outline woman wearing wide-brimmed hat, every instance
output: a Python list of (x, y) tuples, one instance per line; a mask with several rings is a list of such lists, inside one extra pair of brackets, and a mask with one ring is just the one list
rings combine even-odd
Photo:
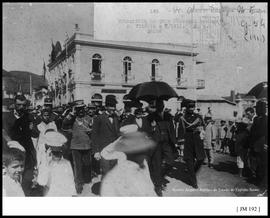
[(143, 197), (146, 196), (157, 196), (154, 190), (154, 186), (151, 180), (149, 170), (146, 159), (147, 155), (147, 152), (155, 146), (155, 142), (148, 138), (148, 137), (145, 133), (137, 131), (138, 129), (137, 125), (126, 125), (120, 129), (121, 135), (117, 140), (110, 144), (102, 150), (101, 154), (103, 158), (109, 160), (116, 159), (117, 163), (114, 168), (109, 171), (105, 176), (102, 181), (101, 186), (101, 196), (112, 196), (110, 197), (124, 196), (128, 197), (139, 196)]

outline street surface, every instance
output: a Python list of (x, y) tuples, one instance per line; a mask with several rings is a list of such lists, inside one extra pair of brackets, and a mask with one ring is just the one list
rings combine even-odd
[[(228, 154), (214, 153), (214, 168), (212, 169), (207, 166), (209, 165), (203, 165), (197, 175), (198, 184), (199, 188), (195, 189), (188, 185), (188, 175), (185, 169), (184, 163), (179, 162), (175, 162), (175, 166), (173, 170), (169, 172), (165, 179), (167, 186), (163, 193), (163, 197), (197, 197), (201, 196), (208, 197), (226, 197), (245, 196), (250, 197), (259, 195), (259, 188), (253, 184), (247, 181), (247, 178), (238, 176), (238, 170), (236, 164), (236, 157), (232, 157)], [(99, 178), (94, 178), (91, 184), (84, 184), (84, 189), (82, 193), (79, 197), (92, 197), (99, 196), (91, 192), (98, 193)]]

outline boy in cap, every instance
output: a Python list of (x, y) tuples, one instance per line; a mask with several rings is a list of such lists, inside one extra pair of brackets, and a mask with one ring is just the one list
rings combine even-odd
[(69, 161), (63, 158), (62, 152), (63, 144), (67, 141), (65, 137), (61, 134), (52, 130), (48, 130), (45, 134), (46, 159), (47, 160), (43, 162), (45, 166), (41, 169), (44, 171), (39, 171), (39, 175), (37, 181), (39, 185), (45, 186), (46, 190), (44, 195), (48, 197), (68, 197), (75, 196), (76, 194), (74, 179), (73, 173), (71, 165)]
[(55, 131), (57, 131), (57, 127), (55, 123), (55, 122), (50, 119), (51, 117), (51, 111), (47, 109), (43, 109), (42, 112), (41, 118), (41, 122), (37, 125), (37, 129), (39, 133), (39, 135), (36, 148), (37, 158), (37, 165), (41, 164), (40, 163), (40, 156), (43, 152), (44, 148), (44, 144), (45, 136), (44, 138), (45, 133), (48, 129), (52, 129)]
[(10, 141), (6, 144), (8, 144), (8, 148), (3, 151), (3, 155), (2, 166), (4, 171), (3, 174), (3, 196), (12, 197), (24, 197), (25, 195), (21, 185), (24, 170), (25, 154), (25, 150), (18, 142), (14, 141)]
[(146, 159), (147, 155), (149, 149), (155, 148), (155, 142), (148, 138), (146, 134), (138, 131), (138, 127), (133, 124), (124, 126), (120, 129), (121, 135), (118, 139), (104, 148), (101, 152), (102, 158), (109, 160), (113, 159), (117, 159), (117, 163), (105, 176), (102, 181), (101, 186), (101, 196), (120, 197), (131, 197), (138, 196), (142, 197), (151, 196), (153, 197), (157, 195), (154, 190), (154, 186), (151, 180), (149, 171)]
[(212, 123), (212, 119), (210, 117), (206, 117), (205, 120), (206, 125), (205, 130), (205, 135), (203, 140), (204, 144), (204, 148), (208, 161), (208, 166), (209, 168), (213, 168), (214, 157), (213, 154), (213, 144), (215, 143), (216, 137), (214, 129)]
[(228, 129), (226, 125), (226, 121), (225, 120), (221, 120), (220, 123), (220, 125), (218, 129), (218, 137), (220, 145), (220, 147), (219, 151), (222, 153), (226, 151), (226, 146), (227, 148), (226, 141), (226, 137)]

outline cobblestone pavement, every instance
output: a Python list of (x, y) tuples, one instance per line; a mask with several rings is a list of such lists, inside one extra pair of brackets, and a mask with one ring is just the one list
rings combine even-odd
[[(163, 192), (163, 197), (177, 197), (192, 196), (197, 197), (201, 196), (218, 197), (218, 196), (223, 197), (246, 196), (250, 197), (257, 196), (260, 192), (259, 188), (255, 185), (247, 181), (247, 178), (238, 176), (238, 170), (236, 164), (236, 157), (232, 157), (227, 154), (214, 153), (214, 168), (210, 169), (207, 165), (203, 165), (197, 175), (198, 184), (199, 188), (195, 189), (188, 185), (188, 174), (185, 170), (185, 164), (181, 162), (175, 162), (175, 166), (168, 174), (164, 179), (167, 184), (166, 188)], [(95, 197), (99, 196), (97, 192), (98, 192), (99, 184), (100, 179), (94, 178), (91, 184), (85, 184), (82, 194), (79, 195), (79, 197)]]

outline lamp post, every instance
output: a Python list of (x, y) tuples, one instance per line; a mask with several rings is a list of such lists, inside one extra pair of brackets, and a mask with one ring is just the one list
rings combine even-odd
[[(240, 72), (243, 68), (241, 66), (237, 66), (236, 69), (236, 77), (237, 77), (235, 81), (236, 83), (235, 88), (235, 92), (236, 91), (240, 92), (239, 85), (240, 87), (240, 82), (239, 75), (240, 77)], [(236, 90), (237, 88), (236, 87), (238, 87), (238, 90)]]

